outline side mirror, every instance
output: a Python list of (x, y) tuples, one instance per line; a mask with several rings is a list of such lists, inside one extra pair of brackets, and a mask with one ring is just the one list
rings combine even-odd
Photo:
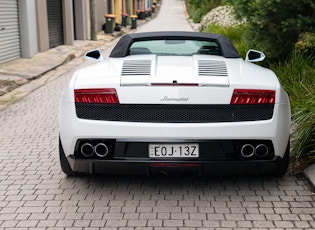
[(254, 50), (250, 49), (252, 50), (250, 50), (247, 52), (245, 61), (252, 62), (256, 62), (263, 61), (265, 59), (265, 55), (264, 53), (260, 51)]
[(103, 58), (101, 53), (100, 50), (96, 49), (95, 50), (91, 50), (86, 52), (84, 56), (85, 60), (103, 61)]

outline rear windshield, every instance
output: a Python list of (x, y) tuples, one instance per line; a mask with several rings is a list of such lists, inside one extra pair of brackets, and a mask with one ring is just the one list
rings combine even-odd
[(195, 54), (214, 55), (221, 55), (220, 49), (217, 43), (209, 41), (189, 40), (151, 40), (149, 41), (137, 41), (132, 44), (129, 49), (129, 55), (153, 54), (164, 56), (190, 56)]

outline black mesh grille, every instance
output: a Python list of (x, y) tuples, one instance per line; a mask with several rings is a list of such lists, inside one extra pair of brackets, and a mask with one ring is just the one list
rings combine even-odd
[(83, 119), (97, 120), (114, 121), (139, 122), (173, 123), (202, 123), (225, 122), (255, 121), (260, 120), (267, 120), (272, 118), (274, 105), (265, 104), (267, 105), (173, 105), (169, 104), (165, 105), (154, 104), (150, 105), (146, 104), (98, 104), (76, 103), (76, 109), (77, 117)]

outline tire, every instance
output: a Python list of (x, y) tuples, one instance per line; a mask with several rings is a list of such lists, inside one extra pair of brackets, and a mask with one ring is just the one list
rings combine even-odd
[(62, 170), (66, 175), (71, 176), (76, 176), (77, 174), (72, 170), (66, 157), (61, 143), (60, 136), (59, 138), (59, 151), (60, 165)]
[(275, 174), (277, 176), (283, 176), (286, 172), (288, 168), (290, 156), (290, 141), (289, 139), (288, 143), (284, 156), (280, 162), (279, 167)]

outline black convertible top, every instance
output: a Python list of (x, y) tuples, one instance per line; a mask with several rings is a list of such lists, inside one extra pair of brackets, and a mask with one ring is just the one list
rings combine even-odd
[(233, 45), (229, 39), (223, 35), (206, 33), (196, 32), (179, 32), (166, 31), (164, 32), (156, 32), (136, 33), (124, 35), (118, 42), (112, 51), (109, 57), (115, 58), (119, 58), (128, 56), (130, 47), (132, 43), (136, 41), (157, 40), (169, 39), (170, 40), (195, 40), (216, 42), (219, 46), (221, 51), (222, 56), (228, 58), (238, 58), (240, 57), (238, 53)]

